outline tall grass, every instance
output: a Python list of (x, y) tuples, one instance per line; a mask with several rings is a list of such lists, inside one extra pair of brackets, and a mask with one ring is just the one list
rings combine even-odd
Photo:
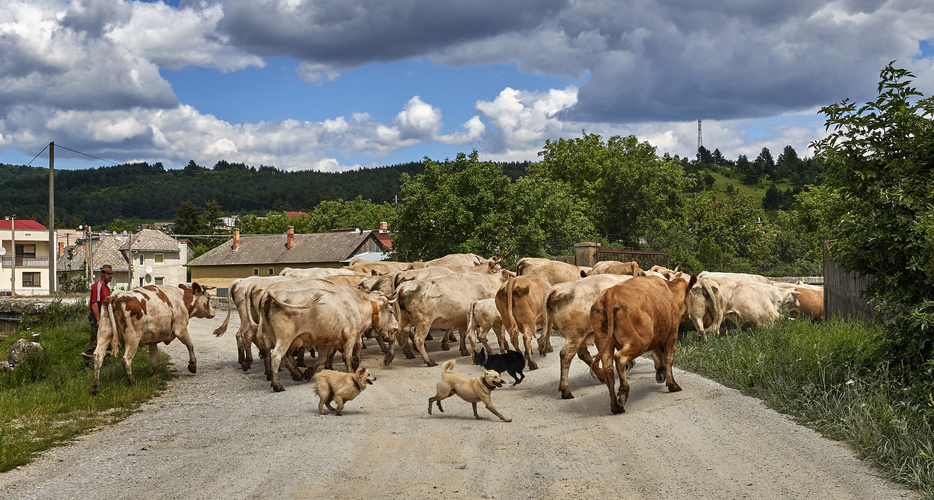
[(172, 374), (168, 367), (168, 358), (163, 352), (157, 357), (156, 372), (151, 378), (148, 374), (149, 355), (136, 356), (132, 367), (138, 385), (129, 388), (121, 361), (114, 359), (101, 372), (101, 392), (93, 397), (89, 393), (93, 373), (83, 371), (84, 363), (81, 357), (90, 335), (86, 305), (65, 306), (55, 302), (41, 315), (26, 317), (17, 331), (0, 344), (0, 356), (5, 357), (10, 346), (20, 338), (41, 343), (44, 351), (27, 355), (14, 371), (0, 375), (0, 473), (30, 462), (41, 452), (102, 425), (118, 422), (163, 390)]
[(863, 458), (878, 466), (888, 476), (919, 491), (924, 498), (934, 497), (934, 379), (904, 381), (894, 375), (895, 367), (877, 364), (875, 355), (881, 333), (860, 323), (834, 320), (819, 324), (804, 320), (783, 320), (752, 333), (735, 330), (730, 335), (700, 343), (693, 332), (679, 344), (674, 363), (680, 368), (700, 374), (762, 400), (775, 410), (790, 415), (829, 438), (847, 443)]

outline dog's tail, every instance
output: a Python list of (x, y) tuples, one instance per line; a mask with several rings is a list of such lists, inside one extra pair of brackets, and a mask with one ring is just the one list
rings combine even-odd
[(443, 373), (447, 373), (451, 372), (456, 364), (456, 360), (455, 359), (451, 359), (451, 360), (446, 361), (442, 366)]

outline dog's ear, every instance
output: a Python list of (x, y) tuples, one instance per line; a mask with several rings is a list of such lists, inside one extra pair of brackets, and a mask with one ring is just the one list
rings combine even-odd
[(357, 369), (356, 374), (361, 375), (365, 373), (366, 372), (366, 368), (362, 366)]

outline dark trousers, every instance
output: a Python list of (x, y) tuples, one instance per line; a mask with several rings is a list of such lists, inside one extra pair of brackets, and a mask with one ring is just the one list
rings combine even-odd
[[(91, 333), (89, 342), (83, 354), (84, 357), (88, 358), (92, 358), (98, 342), (98, 332), (99, 326), (93, 311), (89, 311), (88, 317), (91, 328)], [(108, 350), (109, 352), (109, 345)]]

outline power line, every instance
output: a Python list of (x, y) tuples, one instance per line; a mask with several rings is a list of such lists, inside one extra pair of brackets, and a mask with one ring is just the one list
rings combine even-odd
[(57, 144), (57, 147), (79, 154), (115, 165), (121, 165), (119, 163), (104, 159), (79, 151)]

